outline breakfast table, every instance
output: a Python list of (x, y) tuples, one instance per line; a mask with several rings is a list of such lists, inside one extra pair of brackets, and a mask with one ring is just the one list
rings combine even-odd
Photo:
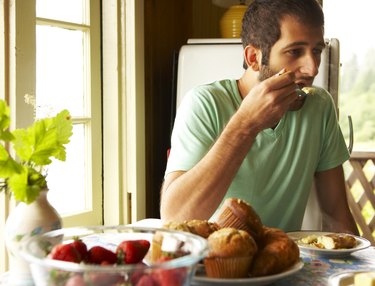
[[(235, 279), (226, 282), (199, 276), (199, 265), (190, 285), (194, 286), (223, 285), (248, 285), (257, 286), (262, 285), (285, 286), (318, 286), (322, 285), (341, 286), (350, 286), (354, 283), (348, 283), (347, 277), (352, 273), (371, 271), (375, 271), (375, 246), (366, 247), (366, 248), (351, 252), (346, 255), (337, 256), (333, 255), (322, 254), (318, 252), (300, 251), (300, 262), (297, 263), (298, 267), (280, 274), (276, 274), (273, 278), (263, 277), (259, 279), (255, 278)], [(157, 219), (146, 219), (133, 224), (133, 226), (148, 227), (161, 227), (161, 222)], [(9, 286), (7, 282), (7, 273), (0, 274), (0, 286)]]
[[(339, 275), (354, 271), (375, 271), (375, 246), (371, 246), (366, 249), (351, 253), (349, 256), (345, 257), (332, 258), (332, 257), (317, 256), (301, 253), (301, 259), (303, 260), (304, 266), (301, 270), (290, 276), (282, 279), (272, 284), (276, 286), (288, 286), (292, 285), (296, 286), (300, 285), (307, 286), (311, 285), (312, 286), (329, 285), (329, 279), (335, 275)], [(331, 278), (331, 285), (340, 285)]]

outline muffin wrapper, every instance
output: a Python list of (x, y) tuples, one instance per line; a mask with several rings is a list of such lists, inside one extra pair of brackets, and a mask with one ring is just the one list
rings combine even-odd
[(248, 226), (247, 224), (242, 221), (238, 217), (234, 215), (232, 211), (228, 208), (227, 208), (222, 211), (217, 218), (217, 222), (222, 228), (225, 227), (232, 227), (238, 229), (244, 230), (250, 233), (251, 233), (251, 231)]
[(253, 258), (251, 257), (219, 258), (221, 257), (207, 257), (204, 259), (204, 263), (207, 277), (216, 278), (244, 278), (249, 276), (249, 269)]

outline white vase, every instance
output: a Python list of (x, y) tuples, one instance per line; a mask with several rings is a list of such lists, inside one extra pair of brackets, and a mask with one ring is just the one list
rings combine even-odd
[(16, 286), (28, 286), (34, 285), (28, 263), (19, 255), (19, 250), (23, 243), (31, 236), (47, 232), (53, 230), (62, 228), (61, 218), (52, 205), (48, 202), (47, 195), (47, 191), (42, 191), (37, 199), (32, 204), (19, 203), (13, 211), (9, 214), (5, 227), (5, 241), (9, 257), (9, 269), (7, 285)]

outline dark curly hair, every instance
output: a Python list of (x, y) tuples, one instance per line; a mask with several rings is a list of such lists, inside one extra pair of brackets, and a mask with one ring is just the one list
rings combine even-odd
[[(241, 38), (244, 49), (247, 45), (251, 45), (261, 50), (262, 54), (262, 65), (268, 65), (269, 57), (271, 48), (280, 37), (281, 33), (280, 28), (281, 19), (287, 15), (295, 17), (300, 21), (309, 26), (314, 27), (322, 27), (322, 31), (324, 28), (324, 15), (320, 4), (315, 0), (254, 0), (249, 6), (243, 16)], [(244, 67), (246, 70), (247, 66), (244, 61)]]

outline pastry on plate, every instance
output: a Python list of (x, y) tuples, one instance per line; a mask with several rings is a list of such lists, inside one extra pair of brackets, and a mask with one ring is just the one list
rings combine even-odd
[(210, 234), (219, 229), (219, 227), (215, 222), (211, 222), (206, 220), (202, 220), (194, 219), (192, 220), (186, 220), (182, 222), (170, 222), (163, 225), (164, 228), (175, 230), (184, 231), (192, 233), (200, 236), (204, 238), (207, 238)]
[(354, 276), (354, 286), (375, 286), (375, 271), (370, 271), (372, 272), (366, 272), (356, 273)]
[(343, 249), (354, 248), (357, 244), (357, 242), (354, 236), (348, 234), (338, 233), (331, 233), (333, 234), (328, 234), (320, 236), (317, 237), (317, 243), (323, 247), (321, 248), (328, 249)]
[(250, 271), (251, 276), (263, 276), (281, 273), (299, 261), (299, 246), (283, 231), (280, 229), (268, 227), (264, 227), (264, 230), (262, 238), (258, 245), (259, 249), (255, 257), (252, 265)]
[(248, 273), (255, 254), (257, 251), (257, 246), (253, 238), (245, 231), (232, 228), (222, 228), (212, 233), (208, 238), (208, 242), (209, 252), (206, 258), (204, 258), (204, 263), (207, 277), (215, 278), (242, 278), (249, 277)]
[(217, 224), (222, 228), (225, 227), (231, 227), (242, 230), (247, 231), (257, 242), (262, 234), (263, 229), (263, 225), (259, 216), (251, 206), (245, 201), (241, 199), (235, 198), (229, 198), (225, 200), (218, 213), (216, 219)]

